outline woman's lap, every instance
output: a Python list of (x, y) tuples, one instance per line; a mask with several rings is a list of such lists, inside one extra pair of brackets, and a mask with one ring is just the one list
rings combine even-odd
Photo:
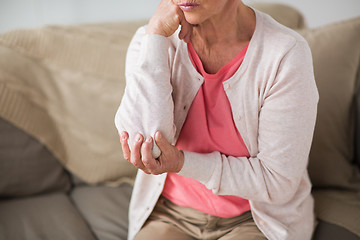
[(193, 209), (179, 206), (162, 197), (161, 196), (153, 212), (138, 234), (136, 235), (135, 240), (153, 240), (177, 239), (182, 240), (205, 239), (238, 240), (264, 240), (266, 238), (257, 227), (249, 211), (239, 216), (233, 218), (227, 219), (211, 216)]
[(178, 228), (169, 223), (159, 221), (155, 220), (153, 221), (149, 220), (143, 227), (140, 231), (135, 237), (135, 240), (170, 240), (168, 239), (177, 240), (193, 240), (195, 239), (189, 236)]

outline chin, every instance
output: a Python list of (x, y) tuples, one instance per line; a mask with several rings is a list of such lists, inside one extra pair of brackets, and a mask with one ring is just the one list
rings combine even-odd
[(194, 14), (186, 14), (185, 12), (185, 17), (186, 21), (192, 25), (197, 25), (201, 23), (201, 17)]

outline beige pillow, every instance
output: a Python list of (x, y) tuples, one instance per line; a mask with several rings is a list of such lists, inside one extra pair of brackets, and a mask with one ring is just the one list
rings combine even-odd
[(275, 20), (284, 25), (290, 28), (295, 29), (300, 29), (305, 27), (304, 17), (303, 16), (301, 12), (294, 8), (288, 5), (279, 3), (270, 3), (250, 2), (248, 5), (263, 12), (268, 14), (274, 18)]
[(303, 30), (301, 33), (309, 43), (313, 56), (315, 77), (320, 96), (317, 120), (312, 148), (310, 154), (309, 173), (315, 187), (334, 187), (360, 190), (360, 178), (359, 169), (353, 164), (354, 158), (354, 146), (355, 108), (354, 101), (357, 76), (359, 71), (360, 49), (360, 18), (354, 19), (329, 25), (311, 30)]
[(106, 181), (116, 181), (124, 177), (133, 177), (136, 172), (135, 168), (125, 161), (122, 157), (121, 147), (113, 119), (117, 108), (121, 100), (125, 85), (124, 74), (124, 62), (128, 45), (136, 29), (145, 22), (99, 24), (82, 26), (63, 27), (59, 26), (42, 28), (30, 30), (17, 30), (0, 35), (0, 116), (37, 139), (41, 142), (61, 161), (64, 166), (81, 179), (89, 183), (96, 183)]
[(319, 91), (320, 97), (317, 120), (308, 169), (313, 185), (313, 192), (315, 200), (315, 209), (317, 217), (324, 221), (339, 225), (360, 236), (360, 175), (358, 166), (354, 163), (355, 129), (355, 106), (356, 88), (360, 66), (360, 17), (355, 19), (332, 24), (315, 29), (301, 31), (301, 33), (308, 41), (313, 54), (315, 77)]

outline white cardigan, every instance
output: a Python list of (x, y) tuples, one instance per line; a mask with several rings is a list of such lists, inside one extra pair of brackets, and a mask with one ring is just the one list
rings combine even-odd
[[(232, 108), (233, 119), (250, 153), (251, 158), (227, 156), (217, 151), (207, 154), (202, 154), (184, 151), (185, 163), (179, 174), (199, 181), (216, 194), (227, 195), (235, 195), (249, 200), (253, 217), (258, 227), (268, 239), (281, 240), (281, 239), (302, 240), (310, 239), (313, 229), (314, 219), (311, 186), (307, 171), (307, 165), (316, 117), (318, 94), (314, 78), (311, 53), (307, 43), (300, 35), (274, 21), (270, 16), (256, 10), (256, 27), (243, 62), (233, 77), (224, 82), (223, 86)], [(162, 131), (170, 142), (175, 144), (188, 112), (190, 106), (204, 79), (193, 66), (189, 57), (186, 43), (178, 39), (177, 33), (168, 38), (158, 35), (146, 35), (144, 26), (136, 33), (129, 47), (126, 64), (126, 73), (127, 85), (122, 101), (115, 117), (115, 121), (118, 131), (128, 130), (131, 140), (138, 131), (145, 136), (153, 136), (157, 130)], [(148, 175), (139, 170), (136, 179), (130, 205), (128, 239), (133, 239), (152, 211), (163, 189), (166, 175)], [(155, 145), (153, 154), (156, 158), (161, 153)]]

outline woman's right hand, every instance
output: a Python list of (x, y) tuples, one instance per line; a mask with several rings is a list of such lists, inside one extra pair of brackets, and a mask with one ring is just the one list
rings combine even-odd
[[(184, 153), (169, 143), (165, 137), (158, 130), (155, 134), (155, 138), (149, 137), (144, 141), (144, 137), (140, 134), (137, 134), (132, 143), (132, 150), (130, 150), (128, 140), (129, 142), (129, 136), (127, 132), (123, 131), (120, 135), (120, 141), (122, 146), (123, 156), (127, 161), (143, 171), (148, 174), (152, 174), (156, 175), (161, 174), (167, 172), (179, 172), (182, 168), (184, 164)], [(157, 159), (153, 158), (152, 153), (152, 149), (154, 140), (159, 147), (161, 151), (161, 155)]]
[(181, 24), (181, 30), (179, 34), (179, 38), (187, 43), (190, 42), (192, 31), (192, 25), (186, 21), (183, 11), (177, 5), (173, 3), (173, 0), (162, 0), (160, 4), (154, 14), (151, 18), (148, 24), (146, 31), (147, 34), (158, 34), (167, 37), (171, 36), (178, 28)]

